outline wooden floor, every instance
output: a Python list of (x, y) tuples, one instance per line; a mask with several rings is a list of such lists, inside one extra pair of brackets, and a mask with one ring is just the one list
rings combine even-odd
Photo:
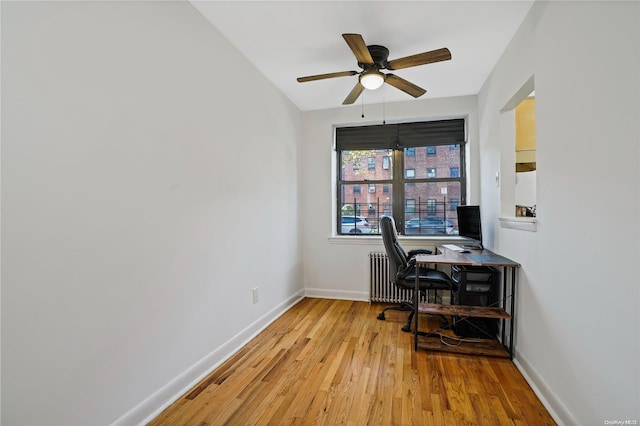
[(358, 302), (318, 299), (304, 299), (282, 316), (195, 387), (157, 417), (150, 425), (335, 425), (339, 424), (356, 425), (555, 425), (553, 420), (513, 364), (507, 359), (417, 351), (412, 350), (413, 335), (399, 331), (406, 318), (407, 312), (388, 311), (386, 322), (375, 319), (383, 305)]

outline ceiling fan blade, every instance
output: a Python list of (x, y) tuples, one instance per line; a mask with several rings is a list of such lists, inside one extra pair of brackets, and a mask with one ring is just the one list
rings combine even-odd
[(351, 49), (359, 63), (368, 64), (373, 64), (374, 62), (364, 40), (360, 34), (341, 34)]
[(359, 73), (356, 71), (346, 71), (342, 72), (339, 72), (323, 74), (310, 76), (302, 77), (297, 78), (297, 81), (302, 83), (303, 82), (313, 81), (318, 80), (331, 78), (340, 77), (353, 76)]
[(400, 90), (401, 90), (414, 97), (417, 98), (423, 95), (427, 91), (412, 83), (393, 74), (386, 74), (385, 82)]
[(364, 86), (358, 82), (343, 102), (343, 105), (353, 104), (358, 98), (363, 91), (364, 90)]
[(451, 52), (446, 48), (445, 48), (435, 50), (401, 58), (393, 60), (388, 62), (386, 68), (390, 70), (395, 70), (437, 62), (449, 60), (451, 59)]

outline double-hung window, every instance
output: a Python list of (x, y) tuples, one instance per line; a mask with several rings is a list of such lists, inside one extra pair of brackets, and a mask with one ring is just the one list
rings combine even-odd
[[(412, 235), (444, 235), (457, 233), (457, 213), (452, 207), (464, 203), (466, 199), (465, 152), (465, 125), (463, 119), (355, 127), (336, 128), (337, 174), (337, 223), (342, 224), (347, 219), (355, 217), (359, 226), (347, 227), (338, 225), (337, 234), (379, 234), (379, 219), (381, 215), (388, 214), (394, 217), (398, 233)], [(357, 191), (362, 185), (369, 191)]]

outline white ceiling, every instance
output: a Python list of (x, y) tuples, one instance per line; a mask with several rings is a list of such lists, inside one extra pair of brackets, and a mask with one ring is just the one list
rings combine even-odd
[[(394, 71), (395, 74), (427, 90), (420, 99), (470, 95), (476, 95), (532, 5), (534, 0), (475, 1), (306, 1), (192, 1), (190, 2), (294, 103), (303, 111), (339, 107), (356, 83), (358, 76), (344, 77), (301, 83), (296, 82), (296, 77), (351, 70), (360, 71), (356, 59), (340, 34), (347, 33), (360, 33), (368, 45), (378, 44), (389, 48), (389, 60), (446, 47), (452, 52), (452, 60)], [(380, 90), (364, 92), (355, 104), (406, 101), (414, 98), (386, 83)]]

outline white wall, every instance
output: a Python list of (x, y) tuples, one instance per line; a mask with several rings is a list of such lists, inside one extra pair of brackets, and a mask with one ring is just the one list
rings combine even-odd
[[(2, 425), (104, 425), (117, 421), (131, 425), (141, 421), (229, 354), (303, 294), (298, 217), (297, 151), (301, 114), (187, 2), (2, 2)], [(252, 304), (252, 287), (260, 287), (260, 303)]]
[[(371, 124), (381, 124), (383, 120), (383, 109), (380, 104), (364, 107), (365, 118), (361, 118), (362, 107), (337, 108), (303, 113), (303, 144), (300, 149), (301, 179), (301, 215), (303, 224), (304, 268), (306, 294), (321, 297), (369, 300), (368, 253), (372, 251), (384, 251), (381, 238), (377, 236), (363, 238), (343, 236), (335, 238), (335, 172), (332, 164), (335, 160), (335, 152), (332, 147), (335, 126)], [(469, 171), (471, 178), (467, 194), (470, 204), (478, 200), (480, 183), (477, 166), (478, 150), (476, 96), (455, 98), (431, 99), (387, 104), (384, 108), (384, 117), (388, 123), (457, 117), (467, 117), (468, 144), (467, 153), (473, 159)], [(434, 247), (437, 239), (415, 238), (401, 238), (404, 248)], [(396, 90), (390, 87), (384, 90)]]
[[(519, 286), (516, 361), (555, 413), (559, 421), (566, 424), (599, 425), (612, 420), (640, 420), (640, 231), (639, 118), (640, 114), (640, 2), (536, 2), (479, 95), (481, 169), (486, 175), (501, 170), (503, 181), (513, 178), (512, 144), (501, 132), (500, 111), (531, 76), (535, 78), (537, 135), (537, 233), (509, 229), (496, 229), (494, 248), (504, 255), (522, 263)], [(498, 222), (501, 198), (514, 196), (484, 181), (481, 189), (484, 221)]]
[(516, 173), (515, 180), (515, 204), (525, 206), (534, 206), (536, 203), (536, 189), (537, 171), (533, 171)]

